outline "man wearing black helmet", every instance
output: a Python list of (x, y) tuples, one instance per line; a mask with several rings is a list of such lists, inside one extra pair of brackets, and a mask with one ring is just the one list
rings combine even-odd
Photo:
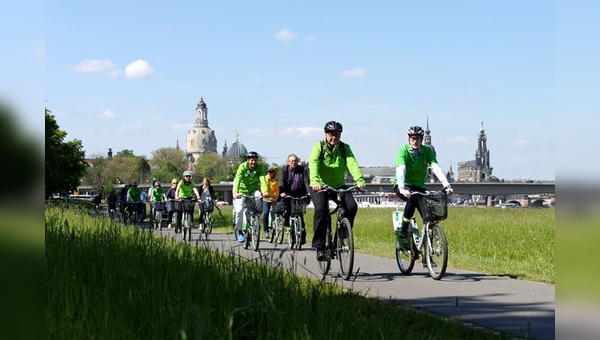
[(234, 200), (233, 204), (235, 223), (234, 229), (237, 234), (237, 242), (244, 243), (244, 237), (242, 231), (244, 203), (243, 195), (263, 196), (265, 198), (269, 198), (267, 187), (265, 180), (266, 172), (263, 166), (258, 163), (258, 153), (252, 151), (247, 154), (247, 161), (240, 164), (236, 172), (232, 191)]
[[(348, 170), (359, 188), (364, 188), (365, 182), (362, 172), (355, 157), (349, 145), (341, 142), (342, 125), (336, 121), (329, 121), (324, 125), (325, 140), (317, 142), (313, 145), (309, 160), (310, 180), (310, 185), (313, 191), (311, 197), (315, 208), (313, 225), (314, 231), (312, 246), (316, 248), (318, 261), (326, 261), (326, 256), (324, 251), (327, 228), (327, 214), (329, 214), (329, 196), (327, 191), (321, 191), (323, 186), (329, 186), (337, 189), (346, 187), (345, 178), (346, 170)], [(353, 226), (358, 207), (353, 196), (350, 192), (344, 195), (346, 207), (346, 217)], [(331, 193), (331, 198), (335, 197), (335, 193)]]
[(433, 149), (428, 146), (422, 145), (424, 130), (419, 126), (412, 126), (407, 130), (408, 139), (408, 143), (402, 147), (398, 149), (395, 165), (396, 171), (393, 188), (397, 196), (406, 202), (404, 210), (401, 228), (399, 236), (403, 239), (407, 237), (408, 226), (416, 208), (422, 217), (425, 211), (419, 204), (420, 200), (418, 195), (410, 195), (411, 191), (423, 192), (427, 190), (425, 183), (428, 168), (431, 167), (432, 171), (440, 181), (444, 187), (445, 194), (452, 194), (453, 190), (438, 163)]

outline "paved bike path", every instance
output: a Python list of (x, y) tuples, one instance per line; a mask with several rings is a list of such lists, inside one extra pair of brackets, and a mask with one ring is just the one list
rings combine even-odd
[[(416, 263), (411, 275), (407, 276), (400, 273), (395, 260), (356, 253), (354, 267), (355, 276), (349, 281), (343, 281), (339, 275), (339, 262), (333, 262), (330, 272), (325, 279), (365, 294), (370, 297), (385, 299), (432, 312), (479, 327), (506, 332), (519, 337), (526, 337), (537, 339), (555, 339), (555, 287), (552, 285), (483, 274), (469, 271), (448, 268), (444, 277), (438, 281), (431, 279), (427, 271), (420, 262)], [(294, 252), (286, 243), (276, 246), (261, 238), (259, 251), (246, 250), (234, 240), (232, 234), (213, 232), (207, 240), (198, 240), (199, 236), (198, 230), (194, 230), (192, 243), (260, 263), (279, 266), (315, 279), (323, 278), (318, 269), (314, 248), (307, 248)], [(181, 234), (176, 235), (170, 231), (163, 231), (162, 234), (181, 239)]]

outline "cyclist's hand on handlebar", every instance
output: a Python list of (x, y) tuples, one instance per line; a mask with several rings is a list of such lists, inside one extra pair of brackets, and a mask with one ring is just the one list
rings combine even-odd
[(448, 195), (452, 195), (453, 193), (453, 188), (449, 186), (444, 189), (444, 190), (447, 196)]
[(405, 188), (401, 188), (403, 189), (399, 189), (400, 194), (401, 194), (407, 198), (407, 199), (410, 198), (411, 194), (410, 190), (409, 190)]
[(242, 194), (240, 193), (233, 193), (233, 197), (237, 199), (240, 199), (242, 196)]
[(323, 187), (319, 184), (315, 184), (314, 186), (313, 184), (313, 190), (316, 192), (320, 191), (322, 188)]
[(270, 193), (266, 192), (262, 194), (263, 198), (267, 198), (268, 200), (269, 196), (269, 194)]
[(364, 191), (366, 187), (366, 184), (362, 183), (360, 184), (356, 184), (357, 189), (361, 191)]

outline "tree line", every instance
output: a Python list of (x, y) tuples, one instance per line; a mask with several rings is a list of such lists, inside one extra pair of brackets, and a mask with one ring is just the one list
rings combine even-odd
[[(151, 158), (141, 155), (137, 155), (130, 149), (119, 150), (113, 157), (102, 155), (92, 155), (89, 159), (85, 159), (85, 154), (81, 140), (66, 141), (67, 133), (61, 130), (50, 110), (46, 108), (45, 112), (46, 120), (46, 197), (55, 194), (66, 195), (73, 192), (78, 186), (83, 185), (94, 188), (93, 194), (100, 193), (104, 196), (120, 185), (135, 182), (142, 184), (149, 184), (156, 180), (162, 183), (169, 183), (173, 179), (181, 179), (183, 170), (190, 170), (194, 171), (193, 179), (198, 185), (203, 177), (208, 177), (212, 182), (233, 181), (235, 174), (240, 163), (246, 160), (246, 155), (240, 155), (239, 159), (225, 159), (218, 153), (204, 153), (196, 160), (195, 167), (182, 149), (171, 147), (163, 147), (151, 152)], [(260, 159), (264, 166), (268, 167), (267, 163)]]

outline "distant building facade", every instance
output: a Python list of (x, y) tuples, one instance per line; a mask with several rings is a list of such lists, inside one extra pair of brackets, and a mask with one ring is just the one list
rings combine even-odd
[(195, 123), (193, 128), (189, 132), (186, 141), (186, 156), (190, 161), (190, 162), (195, 164), (200, 155), (206, 152), (217, 152), (217, 139), (213, 130), (208, 125), (208, 108), (202, 97), (201, 98), (196, 107), (195, 116)]
[(478, 138), (478, 146), (475, 155), (475, 159), (470, 161), (458, 162), (458, 180), (464, 182), (493, 182), (498, 180), (492, 174), (493, 169), (490, 164), (490, 152), (487, 148), (487, 136), (486, 136), (482, 120), (480, 132)]

